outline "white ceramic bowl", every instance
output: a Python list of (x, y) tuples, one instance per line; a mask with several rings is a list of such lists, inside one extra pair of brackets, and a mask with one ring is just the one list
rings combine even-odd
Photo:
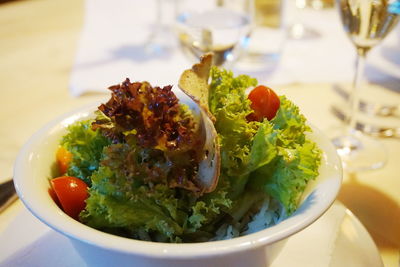
[(66, 127), (75, 121), (90, 118), (97, 105), (92, 105), (63, 116), (49, 123), (32, 136), (19, 153), (14, 170), (14, 180), (19, 197), (30, 211), (44, 223), (69, 238), (77, 251), (90, 266), (236, 266), (266, 266), (279, 252), (287, 238), (310, 225), (324, 213), (334, 201), (340, 188), (342, 177), (342, 170), (339, 158), (330, 142), (321, 132), (314, 128), (311, 138), (315, 141), (324, 152), (319, 177), (309, 184), (304, 194), (302, 204), (294, 214), (279, 224), (258, 232), (229, 240), (189, 244), (179, 244), (159, 243), (134, 240), (113, 235), (96, 230), (78, 222), (68, 216), (57, 206), (48, 193), (49, 185), (48, 180), (51, 176), (51, 167), (55, 161), (55, 152), (62, 136), (66, 133)]

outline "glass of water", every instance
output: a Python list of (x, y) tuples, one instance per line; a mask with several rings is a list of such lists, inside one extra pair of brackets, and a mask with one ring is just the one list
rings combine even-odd
[(178, 9), (179, 11), (176, 20), (176, 30), (180, 44), (185, 55), (192, 61), (196, 61), (205, 53), (210, 52), (214, 54), (213, 63), (218, 66), (227, 65), (235, 61), (240, 55), (250, 33), (253, 8), (253, 0), (182, 0), (179, 5)]
[(251, 38), (249, 38), (246, 49), (246, 53), (235, 66), (237, 69), (257, 77), (257, 73), (263, 73), (262, 75), (274, 71), (278, 65), (282, 53), (285, 46), (286, 37), (284, 15), (284, 0), (254, 0), (254, 10), (253, 23), (251, 33)]

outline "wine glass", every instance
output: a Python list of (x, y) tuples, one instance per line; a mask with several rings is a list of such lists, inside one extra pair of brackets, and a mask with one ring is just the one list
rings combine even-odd
[(247, 40), (245, 53), (241, 56), (240, 60), (235, 64), (234, 69), (240, 72), (251, 74), (255, 77), (258, 73), (264, 76), (265, 74), (273, 72), (277, 67), (284, 49), (286, 41), (286, 27), (284, 23), (285, 19), (284, 4), (283, 0), (253, 0), (254, 2), (253, 25), (252, 25), (250, 38)]
[(305, 25), (302, 18), (305, 14), (303, 14), (304, 11), (307, 6), (307, 1), (305, 0), (290, 0), (289, 2), (292, 10), (291, 11), (291, 15), (292, 21), (289, 25), (288, 30), (288, 37), (291, 39), (299, 40), (316, 38), (320, 36), (320, 33), (316, 30), (315, 29)]
[(215, 65), (224, 66), (235, 61), (239, 56), (250, 33), (253, 8), (252, 7), (252, 0), (204, 0), (200, 1), (194, 0), (186, 0), (180, 2), (178, 15), (176, 21), (176, 28), (179, 41), (183, 52), (192, 61), (197, 61), (205, 53), (210, 52), (214, 54), (213, 59)]
[(367, 136), (356, 130), (356, 117), (360, 103), (359, 94), (365, 60), (368, 53), (372, 48), (385, 38), (385, 37), (394, 27), (398, 21), (400, 10), (396, 1), (384, 0), (337, 0), (343, 26), (349, 38), (355, 46), (357, 53), (355, 74), (352, 89), (350, 100), (350, 112), (346, 121), (347, 127), (346, 133), (333, 139), (333, 142), (337, 149), (338, 154), (341, 156), (345, 169), (351, 172), (375, 169), (383, 167), (387, 160), (387, 154), (385, 149), (380, 142)]
[(159, 56), (164, 54), (170, 52), (172, 46), (170, 43), (171, 35), (169, 27), (166, 20), (168, 19), (167, 15), (169, 15), (168, 12), (176, 13), (177, 5), (177, 0), (155, 0), (155, 9), (154, 7), (155, 15), (155, 19), (153, 23), (152, 28), (148, 37), (144, 43), (144, 52), (149, 55), (155, 56)]

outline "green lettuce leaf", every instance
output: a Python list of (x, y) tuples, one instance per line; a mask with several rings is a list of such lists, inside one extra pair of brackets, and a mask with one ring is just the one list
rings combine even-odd
[(317, 147), (315, 143), (307, 139), (306, 140), (303, 145), (294, 145), (294, 148), (286, 148), (280, 147), (278, 155), (274, 160), (274, 161), (258, 169), (253, 173), (251, 178), (252, 188), (257, 189), (261, 188), (275, 199), (279, 200), (284, 207), (288, 215), (296, 210), (298, 206), (300, 198), (308, 182), (318, 176), (318, 168), (320, 164), (321, 156), (321, 152)]
[(252, 112), (249, 101), (245, 92), (246, 89), (257, 84), (256, 80), (244, 75), (234, 77), (232, 72), (213, 67), (211, 71), (211, 78), (209, 100), (209, 107), (216, 119), (215, 127), (219, 135), (221, 147), (222, 168), (229, 176), (242, 175), (248, 163), (253, 136), (257, 133), (257, 122), (248, 122), (245, 117)]
[[(113, 144), (103, 150), (103, 159), (98, 170), (91, 175), (92, 182), (86, 208), (80, 215), (81, 221), (90, 226), (98, 229), (138, 239), (165, 242), (184, 242), (203, 241), (204, 236), (211, 237), (214, 230), (216, 221), (214, 219), (220, 215), (223, 209), (230, 208), (231, 201), (226, 197), (226, 193), (221, 186), (212, 193), (200, 198), (190, 191), (176, 187), (172, 188), (166, 183), (146, 183), (143, 169), (149, 169), (149, 166), (153, 166), (155, 171), (166, 168), (159, 159), (153, 157), (147, 158), (146, 162), (136, 161), (143, 158), (143, 150), (127, 144)], [(192, 234), (200, 231), (203, 235), (197, 236)], [(201, 230), (206, 227), (206, 230)]]
[(68, 133), (62, 138), (61, 145), (72, 154), (72, 160), (67, 171), (67, 175), (77, 177), (83, 180), (89, 185), (91, 185), (91, 181), (90, 177), (93, 172), (98, 169), (100, 160), (102, 156), (102, 149), (110, 144), (110, 140), (105, 137), (98, 131), (92, 131), (91, 126), (92, 120), (87, 120), (74, 123), (68, 127)]
[[(183, 228), (178, 224), (177, 211), (177, 201), (174, 197), (174, 192), (165, 185), (157, 185), (151, 190), (144, 185), (135, 190), (135, 198), (115, 197), (107, 194), (103, 194), (94, 188), (90, 189), (90, 196), (87, 200), (87, 207), (80, 215), (81, 221), (90, 226), (101, 230), (106, 229), (114, 229), (113, 232), (122, 232), (127, 233), (131, 237), (150, 240), (176, 242), (176, 237), (182, 234)], [(99, 172), (103, 172), (100, 168)]]
[[(318, 169), (320, 162), (320, 152), (314, 143), (307, 139), (306, 132), (312, 131), (306, 123), (305, 117), (300, 113), (299, 108), (284, 96), (280, 96), (280, 107), (275, 118), (270, 121), (266, 120), (259, 122), (247, 121), (246, 116), (252, 112), (245, 90), (256, 84), (255, 80), (243, 75), (235, 77), (228, 71), (213, 68), (211, 72), (210, 109), (216, 118), (216, 127), (221, 143), (222, 167), (222, 175), (225, 175), (230, 182), (229, 195), (232, 199), (241, 198), (243, 193), (249, 190), (256, 192), (262, 191), (278, 200), (284, 207), (288, 214), (292, 213), (297, 207), (299, 198), (309, 180), (315, 178), (318, 174)], [(242, 210), (247, 208), (240, 207), (242, 202), (238, 200), (235, 205), (240, 205), (234, 209)]]
[(289, 147), (296, 144), (300, 144), (304, 143), (305, 139), (305, 132), (309, 132), (311, 131), (310, 127), (306, 123), (306, 118), (300, 112), (298, 107), (284, 96), (280, 96), (280, 107), (277, 113), (275, 118), (271, 121), (274, 126), (273, 127), (280, 132), (278, 145)]
[(277, 155), (278, 149), (277, 151), (277, 146), (278, 132), (274, 131), (272, 125), (266, 120), (262, 123), (261, 123), (257, 132), (253, 139), (253, 141), (250, 153), (250, 158), (247, 169), (248, 172), (251, 172), (271, 162)]

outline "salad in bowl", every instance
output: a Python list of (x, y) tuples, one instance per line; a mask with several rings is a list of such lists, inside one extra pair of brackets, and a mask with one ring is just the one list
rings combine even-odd
[(182, 73), (177, 87), (168, 86), (158, 87), (145, 82), (132, 82), (128, 79), (119, 84), (110, 87), (111, 97), (102, 104), (75, 111), (51, 122), (34, 135), (22, 149), (16, 161), (14, 179), (19, 196), (31, 212), (50, 227), (70, 238), (80, 254), (93, 264), (108, 264), (128, 265), (133, 262), (149, 266), (199, 266), (225, 264), (232, 266), (264, 265), (267, 258), (272, 259), (284, 240), (311, 224), (328, 209), (335, 199), (339, 189), (342, 175), (340, 161), (330, 141), (317, 129), (309, 124), (296, 105), (284, 96), (279, 96), (271, 89), (246, 75), (234, 76), (232, 72), (212, 66), (210, 55), (205, 55), (200, 62)]
[[(296, 210), (301, 196), (308, 182), (318, 176), (321, 154), (320, 148), (306, 135), (311, 129), (297, 107), (284, 96), (278, 97), (274, 91), (264, 85), (258, 85), (256, 80), (244, 75), (236, 77), (229, 71), (213, 67), (209, 69), (210, 83), (203, 99), (193, 97), (206, 112), (204, 116), (209, 116), (217, 133), (217, 146), (202, 150), (202, 140), (196, 115), (188, 106), (180, 102), (170, 86), (154, 87), (145, 82), (131, 82), (128, 78), (122, 83), (109, 88), (112, 92), (111, 99), (96, 110), (94, 119), (76, 122), (68, 127), (68, 133), (62, 138), (57, 154), (59, 177), (50, 180), (55, 198), (66, 213), (88, 226), (111, 233), (136, 239), (163, 242), (198, 242), (231, 238), (261, 230), (282, 220)], [(206, 186), (199, 174), (204, 151), (214, 154), (213, 163), (204, 167), (211, 170), (212, 182)], [(180, 84), (192, 97), (191, 75), (198, 75), (192, 71), (188, 74), (183, 73)], [(248, 88), (252, 88), (248, 96), (246, 92)]]

